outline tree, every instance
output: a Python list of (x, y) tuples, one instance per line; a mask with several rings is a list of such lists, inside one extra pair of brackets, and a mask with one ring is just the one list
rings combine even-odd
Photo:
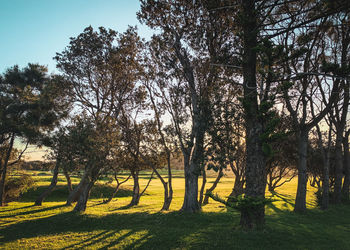
[(207, 126), (206, 120), (210, 115), (209, 105), (211, 96), (211, 91), (217, 83), (220, 70), (210, 65), (217, 62), (217, 57), (221, 54), (218, 47), (223, 45), (218, 43), (219, 39), (224, 42), (227, 34), (222, 28), (222, 24), (215, 14), (208, 13), (199, 2), (194, 4), (187, 1), (162, 1), (152, 0), (150, 1), (141, 1), (141, 9), (138, 15), (139, 20), (151, 27), (160, 31), (159, 35), (153, 36), (152, 43), (156, 55), (158, 71), (162, 72), (165, 80), (158, 83), (162, 93), (162, 97), (172, 120), (173, 131), (176, 136), (184, 158), (185, 182), (185, 193), (184, 200), (181, 210), (189, 212), (196, 212), (200, 210), (198, 199), (198, 176), (202, 173), (204, 155), (204, 143)]
[[(68, 205), (72, 201), (74, 196), (79, 194), (78, 202), (75, 208), (76, 211), (84, 211), (86, 208), (86, 203), (91, 189), (101, 173), (103, 168), (107, 167), (104, 163), (108, 165), (113, 147), (117, 147), (118, 135), (118, 129), (116, 123), (121, 112), (128, 112), (142, 95), (138, 90), (136, 84), (139, 78), (140, 66), (139, 62), (140, 58), (139, 53), (143, 46), (140, 37), (138, 36), (135, 28), (129, 27), (125, 33), (117, 35), (117, 32), (100, 27), (98, 31), (94, 31), (92, 27), (87, 27), (83, 32), (75, 38), (71, 38), (70, 44), (63, 52), (56, 55), (57, 66), (62, 72), (64, 76), (72, 87), (72, 91), (71, 95), (74, 99), (77, 109), (84, 113), (84, 118), (89, 120), (93, 123), (91, 131), (93, 135), (92, 140), (96, 140), (97, 144), (102, 148), (94, 148), (98, 151), (93, 152), (93, 148), (89, 148), (91, 151), (90, 161), (86, 161), (85, 172), (80, 183), (71, 194), (67, 201)], [(106, 145), (98, 144), (105, 140)], [(98, 135), (104, 138), (95, 137)]]
[[(37, 143), (42, 135), (53, 128), (62, 118), (66, 116), (69, 109), (69, 102), (65, 95), (67, 89), (61, 76), (48, 75), (46, 67), (35, 64), (28, 64), (28, 66), (22, 69), (17, 66), (8, 69), (0, 79), (0, 104), (1, 108), (0, 115), (0, 141), (1, 145), (7, 145), (7, 154), (1, 162), (0, 201), (0, 205), (3, 206), (4, 190), (8, 166), (13, 165), (9, 161), (13, 146), (16, 138), (24, 141), (25, 145)], [(27, 147), (26, 145), (24, 149), (19, 155), (18, 161)]]

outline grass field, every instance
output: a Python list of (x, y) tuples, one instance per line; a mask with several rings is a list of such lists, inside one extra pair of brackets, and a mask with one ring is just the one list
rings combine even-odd
[[(106, 195), (112, 189), (102, 185), (103, 181), (99, 182), (92, 195), (85, 213), (81, 214), (72, 213), (72, 207), (64, 207), (67, 192), (64, 177), (60, 176), (57, 190), (39, 207), (32, 206), (35, 198), (49, 183), (51, 173), (36, 173), (37, 188), (26, 193), (21, 200), (0, 208), (0, 247), (8, 249), (34, 249), (38, 248), (51, 249), (72, 249), (77, 248), (106, 249), (110, 248), (121, 249), (132, 249), (136, 248), (147, 249), (350, 249), (350, 205), (333, 206), (327, 211), (322, 211), (315, 207), (314, 190), (310, 188), (308, 194), (308, 212), (304, 214), (296, 214), (292, 212), (296, 188), (296, 179), (279, 188), (273, 198), (279, 200), (266, 207), (266, 228), (262, 231), (243, 232), (238, 226), (239, 220), (239, 215), (236, 211), (228, 210), (220, 204), (211, 200), (209, 204), (203, 207), (203, 212), (196, 214), (185, 214), (177, 211), (181, 207), (184, 190), (184, 182), (181, 172), (176, 173), (174, 180), (174, 199), (169, 212), (159, 212), (162, 205), (163, 192), (160, 180), (154, 179), (146, 193), (141, 199), (139, 205), (133, 208), (125, 209), (131, 198), (130, 193), (132, 180), (127, 182), (117, 197), (109, 204), (101, 204)], [(229, 195), (234, 182), (230, 176), (225, 176), (217, 187), (216, 192), (223, 197)], [(149, 179), (146, 173), (140, 180), (143, 187)], [(215, 179), (211, 176), (208, 180), (208, 186)], [(267, 197), (272, 195), (267, 192)]]

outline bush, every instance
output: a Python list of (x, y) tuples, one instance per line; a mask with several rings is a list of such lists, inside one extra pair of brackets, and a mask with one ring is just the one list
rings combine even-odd
[(35, 181), (30, 175), (24, 174), (19, 177), (12, 177), (8, 179), (5, 185), (5, 202), (9, 202), (18, 200), (21, 196), (24, 193), (29, 189), (35, 186)]

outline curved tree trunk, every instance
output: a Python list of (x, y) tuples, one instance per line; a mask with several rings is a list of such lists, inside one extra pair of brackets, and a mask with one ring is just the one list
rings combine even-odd
[(131, 176), (131, 173), (124, 181), (120, 182), (119, 181), (117, 175), (115, 175), (115, 179), (117, 183), (117, 185), (113, 192), (108, 199), (108, 200), (105, 201), (106, 204), (112, 201), (112, 200), (115, 196), (119, 190), (119, 189), (121, 185), (129, 180)]
[(57, 184), (59, 169), (59, 162), (56, 162), (56, 164), (54, 170), (53, 176), (51, 182), (51, 183), (47, 189), (37, 198), (34, 205), (37, 206), (41, 206), (45, 198), (53, 191)]
[(63, 172), (65, 176), (67, 181), (67, 186), (70, 194), (73, 190), (72, 184), (70, 176), (68, 172), (65, 168), (63, 168)]
[(133, 170), (132, 169), (131, 174), (133, 178), (134, 185), (133, 186), (133, 192), (132, 199), (128, 206), (130, 207), (133, 206), (138, 205), (140, 197), (140, 193), (139, 178), (139, 171), (137, 170)]
[(173, 196), (172, 181), (171, 165), (170, 160), (170, 154), (168, 150), (167, 152), (167, 156), (168, 174), (168, 183), (164, 182), (163, 184), (164, 190), (164, 199), (163, 206), (161, 210), (164, 211), (165, 209), (165, 211), (169, 210), (172, 200)]
[(203, 205), (205, 205), (209, 203), (209, 196), (206, 194), (211, 193), (214, 191), (223, 175), (223, 170), (221, 167), (218, 173), (217, 177), (214, 182), (212, 186), (208, 189), (206, 191), (205, 197), (203, 201)]
[(74, 196), (74, 198), (77, 198), (77, 203), (73, 210), (73, 211), (78, 212), (83, 212), (86, 210), (87, 202), (89, 198), (91, 190), (94, 184), (98, 178), (100, 174), (100, 172), (101, 166), (97, 165), (93, 165), (95, 166), (88, 166), (85, 170), (83, 177), (81, 181), (81, 185), (78, 192), (76, 193), (80, 195), (78, 197)]
[(87, 181), (87, 174), (89, 174), (85, 171), (79, 183), (70, 193), (67, 199), (66, 205), (69, 206), (74, 202), (77, 201), (82, 191), (83, 187)]
[(165, 185), (163, 183), (164, 191), (164, 198), (163, 205), (161, 209), (161, 211), (165, 211), (169, 210), (172, 200), (173, 193), (172, 189), (168, 188), (168, 184), (166, 182)]
[(306, 210), (306, 203), (307, 181), (307, 156), (308, 136), (308, 132), (306, 131), (301, 130), (299, 133), (298, 140), (298, 158), (299, 156), (298, 163), (298, 182), (297, 191), (294, 210), (296, 212), (305, 212)]
[(204, 191), (207, 180), (206, 176), (206, 172), (205, 167), (203, 167), (202, 172), (202, 183), (200, 191), (199, 204), (201, 206), (202, 206), (204, 194)]
[(236, 176), (233, 189), (229, 196), (227, 200), (228, 202), (232, 202), (233, 200), (232, 198), (236, 197), (243, 194), (244, 192), (244, 181), (242, 181), (240, 176)]
[(87, 202), (92, 188), (94, 184), (94, 181), (87, 181), (82, 185), (81, 190), (76, 206), (75, 206), (73, 211), (78, 212), (84, 212), (86, 209)]

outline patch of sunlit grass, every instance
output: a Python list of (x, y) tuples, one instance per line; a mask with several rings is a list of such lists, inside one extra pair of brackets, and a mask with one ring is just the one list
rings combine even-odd
[[(179, 171), (178, 178), (173, 178), (174, 198), (169, 212), (160, 212), (163, 200), (163, 191), (161, 182), (156, 178), (152, 181), (145, 195), (141, 197), (140, 205), (126, 209), (131, 198), (128, 193), (115, 198), (108, 204), (101, 203), (107, 198), (108, 189), (104, 185), (104, 181), (99, 182), (94, 196), (89, 200), (87, 210), (83, 215), (71, 212), (73, 207), (65, 207), (65, 194), (59, 192), (55, 194), (39, 207), (33, 206), (34, 201), (38, 192), (32, 191), (25, 195), (22, 201), (10, 203), (7, 207), (0, 207), (0, 248), (16, 249), (41, 248), (47, 249), (76, 248), (91, 248), (95, 249), (104, 248), (130, 249), (134, 248), (149, 249), (288, 249), (350, 249), (350, 209), (349, 205), (333, 206), (327, 212), (315, 208), (314, 191), (311, 187), (308, 191), (308, 212), (304, 214), (296, 214), (292, 212), (295, 196), (297, 179), (277, 189), (275, 194), (265, 193), (277, 201), (266, 207), (266, 227), (264, 231), (243, 232), (237, 226), (239, 222), (239, 215), (237, 211), (228, 210), (221, 204), (211, 200), (209, 204), (203, 207), (203, 213), (189, 214), (178, 212), (182, 204), (184, 192), (184, 181)], [(227, 176), (222, 179), (215, 191), (222, 197), (229, 196), (233, 185), (233, 177)], [(49, 173), (35, 176), (37, 183), (37, 190), (42, 189), (49, 184), (50, 177)], [(145, 173), (140, 180), (142, 190), (148, 181), (149, 173)], [(60, 189), (65, 189), (65, 180), (61, 175), (58, 184)], [(130, 190), (132, 186), (132, 179), (123, 186), (123, 190)], [(213, 176), (208, 179), (208, 187), (215, 177)], [(78, 182), (79, 178), (73, 177), (74, 183)], [(111, 184), (111, 191), (115, 182)], [(98, 191), (102, 194), (100, 198)]]

